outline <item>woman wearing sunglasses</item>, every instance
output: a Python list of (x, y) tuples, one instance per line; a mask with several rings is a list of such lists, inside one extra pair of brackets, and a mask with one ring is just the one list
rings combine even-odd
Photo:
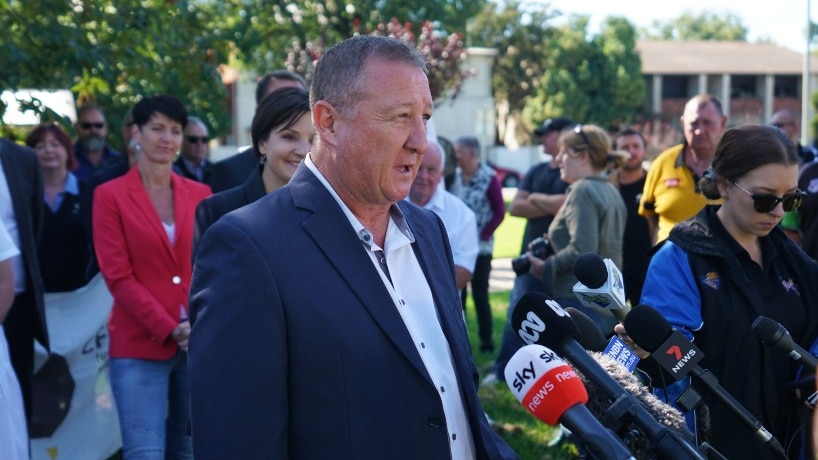
[[(753, 321), (760, 316), (769, 317), (783, 325), (801, 347), (810, 349), (818, 332), (818, 267), (777, 227), (784, 213), (800, 207), (804, 193), (797, 189), (799, 159), (796, 148), (783, 131), (772, 126), (748, 125), (726, 131), (717, 147), (712, 165), (698, 184), (706, 198), (724, 200), (722, 205), (707, 206), (697, 215), (675, 226), (651, 260), (641, 299), (642, 303), (658, 310), (705, 354), (700, 366), (710, 371), (720, 384), (760, 421), (785, 448), (790, 458), (797, 458), (802, 445), (799, 428), (804, 428), (804, 406), (792, 384), (797, 378), (797, 364), (787, 354), (764, 345), (752, 331)], [(727, 458), (779, 458), (757, 441), (755, 435), (721, 405), (702, 393), (710, 414), (710, 444)], [(651, 379), (658, 397), (672, 403), (687, 385), (686, 379), (663, 388), (662, 378)], [(808, 395), (814, 391), (814, 382), (804, 385)], [(620, 324), (617, 333), (626, 333)]]

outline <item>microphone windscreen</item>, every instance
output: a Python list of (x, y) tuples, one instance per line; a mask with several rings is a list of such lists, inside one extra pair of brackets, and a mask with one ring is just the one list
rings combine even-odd
[(580, 335), (576, 325), (573, 320), (568, 314), (557, 302), (538, 292), (530, 292), (523, 296), (514, 308), (511, 319), (511, 325), (516, 334), (527, 344), (539, 344), (550, 348), (559, 350), (562, 343), (568, 339), (579, 340)]
[(627, 333), (639, 347), (649, 352), (653, 352), (670, 336), (673, 331), (672, 327), (666, 319), (655, 309), (646, 305), (638, 305), (632, 309), (626, 317), (624, 323)]
[(580, 255), (575, 261), (573, 267), (573, 272), (578, 281), (589, 288), (594, 289), (602, 287), (608, 279), (608, 270), (603, 259), (596, 254), (591, 252)]
[(752, 325), (752, 329), (758, 339), (765, 343), (765, 344), (770, 343), (781, 327), (779, 323), (767, 317), (759, 316), (754, 321)]
[(597, 325), (589, 317), (579, 310), (573, 307), (567, 307), (566, 309), (576, 325), (581, 335), (579, 342), (586, 350), (600, 352), (606, 348), (607, 343), (604, 335)]
[[(664, 403), (652, 394), (647, 387), (621, 365), (604, 354), (592, 352), (590, 356), (615, 380), (629, 393), (633, 395), (658, 422), (674, 431), (689, 442), (694, 441), (694, 436), (688, 428), (684, 416), (675, 408)], [(619, 431), (626, 445), (637, 459), (658, 458), (650, 440), (643, 430), (633, 423), (629, 423), (627, 427)], [(599, 420), (604, 420), (609, 414), (609, 408), (614, 401), (591, 380), (585, 377), (581, 371), (577, 370), (586, 388), (588, 395), (588, 401), (586, 405), (592, 414)]]

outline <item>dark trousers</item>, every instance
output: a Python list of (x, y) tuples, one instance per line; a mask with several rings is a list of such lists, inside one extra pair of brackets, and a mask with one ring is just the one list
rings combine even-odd
[[(492, 255), (478, 255), (470, 284), (478, 323), (478, 334), (480, 341), (480, 348), (484, 351), (490, 351), (494, 349), (494, 344), (492, 336), (492, 315), (489, 300), (489, 281), (491, 269)], [(464, 311), (466, 303), (466, 289), (461, 293)]]
[(17, 295), (7, 316), (3, 323), (4, 331), (8, 344), (11, 364), (16, 374), (21, 389), (27, 422), (31, 420), (32, 408), (32, 380), (34, 364), (34, 344), (36, 315), (34, 297), (29, 290)]

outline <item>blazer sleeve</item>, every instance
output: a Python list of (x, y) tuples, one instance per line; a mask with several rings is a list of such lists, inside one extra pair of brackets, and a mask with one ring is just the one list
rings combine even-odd
[(128, 312), (154, 339), (161, 343), (168, 339), (177, 325), (176, 321), (142, 283), (136, 278), (130, 254), (131, 249), (126, 241), (123, 211), (120, 207), (115, 196), (118, 188), (102, 186), (95, 191), (93, 199), (93, 238), (100, 269), (117, 306)]
[[(288, 458), (288, 365), (288, 335), (280, 294), (264, 254), (245, 231), (234, 226), (230, 220), (219, 219), (208, 230), (201, 241), (191, 286), (191, 316), (195, 318), (191, 333), (188, 359), (191, 387), (191, 422), (196, 460), (234, 458), (275, 459)], [(250, 424), (224, 423), (224, 420), (254, 420)]]

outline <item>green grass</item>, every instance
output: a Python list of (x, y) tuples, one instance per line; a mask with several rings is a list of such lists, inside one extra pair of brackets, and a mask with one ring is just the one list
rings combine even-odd
[[(556, 436), (555, 428), (546, 425), (527, 412), (515, 398), (504, 383), (494, 385), (481, 385), (478, 394), (486, 412), (494, 422), (493, 427), (523, 460), (565, 460), (578, 458), (574, 447), (569, 445), (561, 447), (547, 447), (548, 442)], [(467, 301), (467, 325), (473, 353), (481, 378), (490, 372), (497, 355), (497, 351), (490, 354), (480, 353), (476, 319), (472, 300), (470, 295)], [(490, 293), (490, 303), (492, 308), (494, 340), (498, 351), (508, 306), (509, 291)]]

